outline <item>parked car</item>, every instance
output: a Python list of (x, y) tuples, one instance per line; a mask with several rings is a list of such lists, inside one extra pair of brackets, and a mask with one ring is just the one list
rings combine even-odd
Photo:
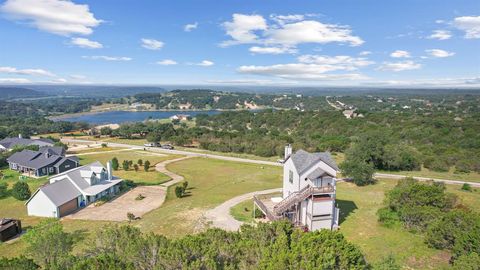
[(172, 145), (168, 144), (165, 144), (161, 145), (161, 148), (164, 149), (173, 150), (174, 148)]
[(160, 144), (155, 142), (150, 142), (152, 143), (145, 143), (144, 146), (149, 147), (160, 147)]
[(0, 219), (0, 242), (3, 242), (8, 240), (14, 237), (22, 232), (21, 222), (20, 220), (10, 219)]

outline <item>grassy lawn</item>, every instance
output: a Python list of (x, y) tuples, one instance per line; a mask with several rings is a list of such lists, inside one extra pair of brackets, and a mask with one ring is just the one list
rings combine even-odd
[(188, 196), (183, 198), (176, 198), (174, 191), (174, 187), (170, 187), (168, 193), (166, 201), (163, 206), (147, 214), (139, 221), (132, 223), (146, 231), (150, 231), (176, 237), (195, 232), (202, 228), (202, 214), (209, 208), (211, 208), (235, 196), (257, 190), (262, 190), (281, 186), (281, 167), (266, 166), (244, 163), (238, 163), (220, 160), (199, 158), (190, 159), (170, 164), (168, 169), (181, 175), (189, 182)]
[[(80, 150), (72, 151), (71, 153), (74, 154), (78, 154), (93, 153), (104, 152), (115, 151), (124, 149), (126, 148), (112, 147), (108, 147), (108, 146), (106, 147), (89, 148), (85, 148)], [(68, 152), (70, 153), (70, 151)]]
[[(81, 165), (90, 163), (98, 160), (103, 164), (105, 164), (115, 156), (119, 161), (120, 168), (114, 172), (114, 175), (126, 179), (131, 180), (139, 184), (146, 185), (155, 185), (163, 183), (170, 180), (170, 179), (167, 175), (160, 173), (155, 170), (155, 164), (159, 163), (163, 161), (180, 157), (177, 155), (166, 155), (158, 154), (146, 151), (130, 150), (132, 151), (124, 151), (112, 153), (102, 153), (79, 156)], [(144, 171), (143, 166), (140, 166), (139, 170), (136, 173), (133, 168), (127, 171), (123, 170), (122, 165), (123, 160), (132, 160), (135, 164), (140, 159), (142, 159), (144, 163), (146, 160), (150, 161), (151, 165), (148, 172)]]
[(423, 168), (419, 171), (377, 171), (380, 173), (397, 174), (401, 175), (414, 176), (430, 178), (446, 179), (459, 180), (475, 182), (480, 182), (480, 174), (475, 172), (465, 173), (455, 173), (455, 168), (452, 166), (448, 172), (438, 172), (432, 171), (426, 168), (422, 167)]
[[(366, 255), (368, 262), (376, 262), (389, 255), (393, 254), (400, 263), (413, 269), (437, 269), (448, 264), (449, 255), (448, 252), (428, 248), (423, 241), (423, 237), (419, 234), (414, 234), (407, 231), (400, 227), (394, 228), (387, 228), (378, 224), (376, 213), (379, 208), (383, 206), (384, 192), (392, 188), (396, 184), (396, 180), (380, 180), (377, 185), (362, 187), (358, 187), (349, 183), (342, 182), (337, 184), (337, 203), (340, 208), (341, 231), (346, 237), (350, 241), (359, 246)], [(460, 190), (460, 186), (452, 185), (447, 185), (447, 191), (458, 195), (462, 203), (468, 206), (475, 211), (480, 212), (480, 191), (468, 192)], [(237, 220), (248, 222), (252, 222), (253, 200), (248, 200), (239, 204), (231, 209), (231, 213)]]

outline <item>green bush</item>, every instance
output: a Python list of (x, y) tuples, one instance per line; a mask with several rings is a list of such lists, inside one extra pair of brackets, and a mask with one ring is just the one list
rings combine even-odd
[(137, 184), (131, 180), (123, 180), (120, 185), (120, 190), (123, 191), (128, 190), (137, 186)]
[(453, 263), (452, 269), (455, 270), (480, 270), (480, 257), (479, 253), (473, 252), (469, 254), (462, 255), (456, 259)]
[(176, 186), (175, 189), (175, 194), (177, 198), (180, 198), (184, 196), (185, 190), (183, 186)]
[(397, 224), (399, 224), (400, 220), (398, 214), (387, 207), (383, 207), (385, 208), (380, 208), (377, 212), (378, 217), (378, 221), (387, 227), (391, 227)]
[(143, 164), (144, 168), (144, 171), (148, 172), (148, 171), (150, 167), (150, 163), (147, 159)]
[(461, 188), (462, 190), (471, 192), (472, 190), (472, 188), (470, 184), (466, 183), (464, 183)]
[(23, 256), (21, 256), (22, 257), (8, 259), (10, 258), (8, 258), (0, 257), (0, 269), (7, 270), (19, 270), (17, 269), (26, 270), (35, 270), (41, 268), (31, 259), (29, 259)]
[(373, 270), (401, 270), (402, 268), (396, 261), (394, 256), (391, 253), (390, 255), (386, 257), (379, 262), (377, 263), (373, 266)]
[(112, 169), (114, 170), (118, 170), (119, 166), (119, 162), (117, 158), (115, 156), (114, 159), (113, 157), (111, 161), (112, 163)]
[(20, 181), (14, 184), (12, 189), (11, 191), (11, 195), (18, 200), (26, 200), (30, 198), (31, 194), (31, 192), (27, 183)]

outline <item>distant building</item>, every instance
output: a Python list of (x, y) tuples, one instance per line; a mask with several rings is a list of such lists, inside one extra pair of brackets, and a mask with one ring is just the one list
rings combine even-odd
[(53, 140), (43, 138), (37, 139), (28, 139), (22, 138), (21, 133), (18, 137), (14, 137), (6, 138), (0, 140), (0, 151), (4, 151), (11, 150), (16, 147), (21, 147), (35, 145), (42, 147), (43, 146), (53, 146), (54, 144)]
[(190, 119), (191, 117), (190, 115), (186, 114), (177, 114), (170, 117), (171, 120), (173, 120), (186, 121)]
[(265, 198), (254, 196), (254, 202), (255, 206), (262, 211), (269, 220), (274, 220), (286, 218), (296, 225), (303, 227), (311, 231), (322, 229), (338, 229), (339, 209), (335, 206), (336, 192), (336, 174), (339, 169), (329, 153), (325, 152), (309, 153), (303, 150), (299, 150), (292, 154), (292, 149), (289, 144), (285, 149), (285, 158), (283, 168), (283, 194), (281, 198)]
[(345, 110), (344, 109), (343, 114), (347, 119), (351, 119), (356, 117), (358, 115), (355, 112), (355, 110)]
[(104, 197), (116, 194), (120, 191), (120, 185), (123, 180), (113, 176), (110, 161), (107, 165), (107, 170), (99, 161), (73, 169), (50, 178), (49, 183), (39, 188), (26, 203), (28, 215), (31, 216), (50, 217), (59, 218), (69, 214), (98, 200)]
[(74, 168), (78, 167), (79, 161), (77, 157), (73, 156), (69, 157), (65, 157), (65, 150), (61, 147), (40, 147), (39, 151), (25, 150), (12, 154), (7, 160), (10, 169), (17, 171), (21, 173), (25, 173), (31, 176), (39, 177), (61, 173)]

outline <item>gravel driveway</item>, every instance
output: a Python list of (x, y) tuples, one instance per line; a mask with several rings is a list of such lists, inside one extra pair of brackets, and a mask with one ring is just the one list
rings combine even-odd
[[(127, 220), (127, 213), (132, 213), (136, 216), (141, 216), (148, 212), (161, 206), (165, 199), (166, 192), (164, 187), (158, 186), (140, 186), (135, 188), (115, 199), (100, 206), (96, 207), (93, 204), (75, 213), (65, 217), (65, 219), (99, 220), (110, 221), (123, 221)], [(142, 200), (134, 200), (140, 194), (146, 197)]]

